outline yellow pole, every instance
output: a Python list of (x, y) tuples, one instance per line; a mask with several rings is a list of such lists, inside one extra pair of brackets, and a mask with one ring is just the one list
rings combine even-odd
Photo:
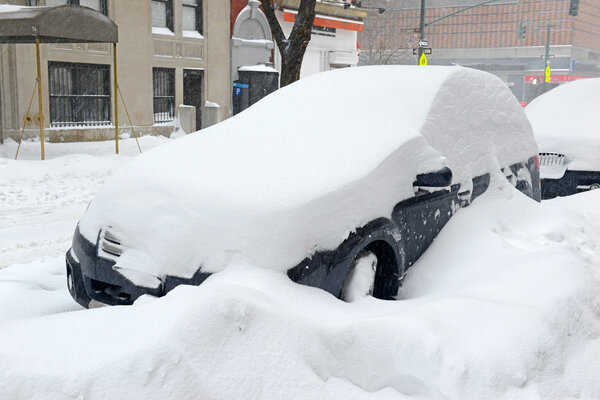
[(117, 93), (118, 89), (117, 66), (117, 44), (113, 43), (114, 67), (114, 104), (115, 118), (114, 116), (115, 124), (115, 138), (116, 154), (119, 154), (119, 139), (118, 132), (119, 128), (118, 109), (118, 95)]
[(38, 97), (39, 103), (40, 125), (41, 152), (41, 160), (45, 160), (44, 139), (44, 124), (43, 103), (42, 94), (41, 75), (40, 56), (39, 41), (39, 37), (36, 36), (36, 51), (37, 71), (37, 75)]

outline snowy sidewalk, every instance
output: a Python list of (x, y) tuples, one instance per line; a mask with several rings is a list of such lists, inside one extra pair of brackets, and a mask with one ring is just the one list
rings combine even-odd
[[(18, 144), (10, 139), (0, 146), (0, 268), (17, 263), (26, 263), (45, 256), (57, 256), (65, 253), (69, 248), (77, 221), (83, 214), (87, 205), (105, 181), (118, 169), (139, 153), (134, 139), (120, 140), (121, 155), (116, 156), (114, 152), (114, 141), (54, 144), (46, 143), (46, 161), (40, 161), (40, 142), (24, 142), (21, 146), (18, 162), (13, 159)], [(144, 137), (140, 139), (142, 148), (147, 150), (169, 140), (161, 137)]]

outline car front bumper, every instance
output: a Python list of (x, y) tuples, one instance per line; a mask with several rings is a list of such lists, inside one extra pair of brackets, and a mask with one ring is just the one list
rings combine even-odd
[(111, 305), (130, 305), (139, 297), (145, 294), (161, 297), (180, 284), (200, 285), (211, 274), (198, 271), (192, 278), (188, 279), (168, 275), (163, 278), (159, 287), (155, 288), (149, 288), (136, 285), (112, 268), (118, 262), (98, 256), (98, 239), (95, 244), (83, 237), (77, 228), (74, 234), (72, 247), (66, 254), (67, 281), (70, 294), (80, 304), (85, 307), (89, 307), (90, 301), (94, 300), (101, 303)]

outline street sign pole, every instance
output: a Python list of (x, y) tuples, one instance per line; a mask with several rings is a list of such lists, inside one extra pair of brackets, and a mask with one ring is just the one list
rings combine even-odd
[(549, 56), (550, 32), (551, 26), (549, 23), (547, 26), (546, 44), (545, 45), (544, 70), (545, 74), (544, 79), (544, 85), (550, 81), (549, 64)]
[(419, 43), (418, 52), (417, 64), (421, 66), (421, 59), (423, 55), (423, 47), (421, 44), (425, 37), (425, 0), (421, 0), (420, 24), (419, 33), (420, 31), (420, 39)]

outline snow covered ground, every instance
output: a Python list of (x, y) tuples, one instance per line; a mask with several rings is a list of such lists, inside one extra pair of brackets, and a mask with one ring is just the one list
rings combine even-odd
[[(47, 145), (48, 162), (39, 162), (39, 143), (26, 143), (21, 161), (13, 162), (15, 143), (0, 145), (0, 267), (0, 325), (0, 399), (106, 399), (110, 398), (245, 399), (593, 399), (600, 398), (600, 264), (600, 190), (537, 204), (519, 193), (505, 182), (493, 182), (489, 191), (464, 210), (460, 210), (405, 278), (400, 301), (388, 302), (368, 298), (346, 304), (319, 290), (294, 284), (281, 274), (242, 264), (233, 265), (198, 287), (181, 286), (162, 299), (142, 298), (133, 306), (83, 310), (67, 295), (63, 258), (76, 222), (100, 184), (137, 152), (134, 142), (122, 142), (123, 156), (111, 155), (113, 142)], [(163, 143), (167, 139), (143, 138), (142, 149)]]

